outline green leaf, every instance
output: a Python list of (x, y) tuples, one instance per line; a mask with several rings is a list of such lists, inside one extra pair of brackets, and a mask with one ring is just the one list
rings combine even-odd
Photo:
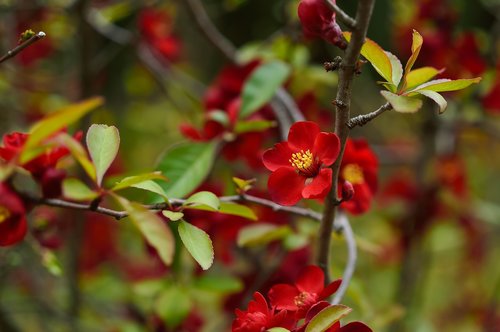
[(412, 39), (412, 44), (411, 48), (412, 54), (408, 60), (405, 67), (405, 73), (409, 73), (415, 62), (418, 57), (420, 51), (423, 43), (423, 39), (421, 35), (415, 30), (413, 30)]
[(237, 238), (237, 242), (238, 246), (243, 247), (260, 246), (283, 238), (290, 234), (291, 230), (289, 226), (279, 226), (272, 224), (262, 223), (258, 223), (260, 224), (247, 226), (241, 229), (239, 233)]
[[(391, 60), (384, 50), (375, 42), (373, 40), (366, 38), (365, 42), (362, 47), (361, 53), (371, 64), (378, 73), (388, 82), (394, 84), (392, 72)], [(347, 41), (349, 42), (351, 37), (351, 32), (342, 32)]]
[(388, 91), (381, 91), (381, 93), (386, 100), (391, 104), (395, 111), (403, 113), (413, 113), (418, 111), (422, 106), (422, 101), (415, 97), (402, 96), (394, 94)]
[(413, 70), (406, 74), (406, 82), (404, 90), (408, 90), (419, 85), (424, 83), (428, 81), (437, 75), (443, 72), (443, 69), (439, 70), (433, 67), (424, 67)]
[(272, 61), (263, 64), (253, 71), (250, 76), (245, 82), (242, 91), (242, 102), (239, 117), (243, 119), (249, 116), (270, 101), (280, 86), (283, 84), (290, 74), (290, 67), (281, 61)]
[(188, 290), (173, 284), (172, 286), (163, 291), (157, 300), (154, 307), (156, 312), (166, 324), (171, 329), (176, 327), (182, 323), (186, 318), (191, 310), (192, 306), (192, 302)]
[(54, 139), (55, 142), (65, 146), (69, 150), (72, 155), (80, 164), (84, 170), (91, 179), (95, 181), (96, 179), (96, 172), (94, 164), (89, 160), (88, 155), (86, 150), (81, 143), (66, 133), (59, 133)]
[(438, 104), (439, 108), (439, 114), (443, 113), (447, 106), (447, 102), (442, 95), (434, 91), (428, 90), (419, 90), (418, 93), (423, 95), (433, 100)]
[(24, 146), (20, 158), (20, 162), (23, 164), (30, 160), (25, 157), (31, 149), (39, 145), (42, 141), (56, 132), (65, 128), (78, 120), (90, 111), (103, 104), (104, 100), (100, 97), (93, 97), (95, 98), (88, 99), (81, 102), (69, 105), (55, 112), (50, 114), (45, 118), (38, 122), (31, 128), (29, 137)]
[(352, 309), (346, 306), (340, 304), (329, 306), (322, 310), (311, 319), (304, 332), (321, 332), (326, 331), (330, 327), (337, 322), (343, 317), (347, 315)]
[(213, 264), (214, 256), (214, 252), (212, 242), (208, 234), (196, 226), (192, 225), (185, 221), (180, 221), (178, 231), (179, 229), (179, 235), (186, 248), (191, 255), (199, 264), (203, 270), (207, 270)]
[(15, 165), (13, 162), (5, 163), (3, 163), (0, 159), (0, 182), (3, 182), (11, 176), (15, 169)]
[(117, 155), (119, 149), (120, 141), (119, 131), (116, 127), (99, 124), (92, 124), (88, 131), (86, 138), (87, 146), (89, 150), (91, 158), (95, 166), (96, 172), (96, 180), (98, 185), (100, 186), (104, 175)]
[(183, 197), (191, 192), (199, 186), (204, 180), (210, 171), (214, 160), (216, 145), (215, 143), (188, 143), (178, 145), (167, 151), (157, 168), (166, 176), (171, 180), (161, 184), (168, 197), (179, 198)]
[(146, 173), (127, 177), (124, 178), (115, 184), (110, 190), (112, 191), (116, 191), (131, 187), (132, 186), (136, 185), (149, 180), (162, 180), (167, 181), (167, 178), (157, 171), (157, 172)]
[(267, 330), (265, 331), (267, 332), (289, 332), (291, 331), (285, 328), (279, 327), (275, 327)]
[(470, 79), (459, 79), (455, 80), (447, 79), (440, 79), (434, 80), (424, 83), (409, 91), (405, 94), (411, 94), (409, 93), (417, 92), (420, 90), (429, 90), (438, 92), (453, 91), (464, 89), (472, 84), (477, 83), (481, 81), (481, 77), (477, 77)]
[(187, 199), (183, 205), (185, 206), (192, 205), (204, 205), (210, 208), (214, 211), (218, 210), (220, 206), (220, 202), (218, 197), (214, 194), (210, 192), (206, 191), (201, 191), (192, 195)]
[(240, 134), (250, 132), (260, 132), (265, 130), (276, 126), (277, 122), (275, 121), (261, 120), (250, 120), (246, 121), (239, 121), (236, 125), (234, 129), (235, 134)]
[[(248, 207), (244, 205), (239, 204), (230, 202), (220, 202), (220, 206), (218, 211), (215, 212), (226, 214), (233, 215), (253, 220), (257, 220), (257, 217), (253, 210)], [(213, 209), (204, 205), (199, 205), (197, 206), (187, 206), (184, 208), (191, 209), (207, 211), (213, 211)]]
[(172, 233), (170, 229), (160, 217), (153, 212), (148, 210), (140, 204), (126, 200), (125, 198), (115, 195), (113, 195), (122, 206), (129, 214), (130, 218), (149, 244), (156, 249), (161, 259), (166, 265), (170, 265), (172, 263), (175, 247), (175, 241)]
[(78, 179), (74, 178), (67, 178), (63, 180), (62, 186), (63, 196), (69, 199), (77, 201), (90, 201), (98, 197), (98, 193), (92, 190), (85, 184)]
[(235, 293), (239, 292), (243, 290), (244, 286), (243, 282), (239, 279), (231, 276), (209, 275), (203, 275), (194, 282), (195, 287), (203, 290), (215, 292), (224, 294)]
[(168, 197), (162, 187), (157, 183), (151, 180), (147, 180), (142, 182), (131, 185), (131, 187), (148, 191), (157, 194), (162, 197), (164, 201), (168, 201)]
[(219, 123), (225, 127), (228, 127), (230, 123), (229, 117), (227, 112), (220, 110), (213, 110), (208, 113), (208, 118), (215, 121)]
[(62, 275), (63, 270), (59, 260), (53, 251), (44, 249), (42, 249), (42, 263), (45, 268), (54, 276), (58, 276)]
[(389, 59), (391, 64), (392, 72), (392, 83), (395, 89), (391, 92), (396, 92), (396, 90), (400, 82), (403, 75), (403, 70), (402, 65), (399, 59), (393, 54), (389, 52), (385, 51), (385, 52)]
[(165, 217), (172, 221), (177, 221), (183, 218), (184, 217), (184, 213), (180, 212), (178, 212), (167, 210), (163, 210), (162, 213)]

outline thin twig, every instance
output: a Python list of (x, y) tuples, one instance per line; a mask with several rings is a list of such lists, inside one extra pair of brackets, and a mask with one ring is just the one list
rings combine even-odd
[(328, 7), (333, 10), (336, 14), (336, 19), (345, 25), (348, 29), (352, 31), (356, 28), (356, 20), (343, 11), (343, 10), (330, 0), (324, 0)]
[(40, 31), (28, 39), (17, 46), (13, 49), (8, 51), (5, 55), (0, 58), (0, 63), (2, 63), (7, 60), (15, 56), (26, 48), (33, 44), (42, 39), (46, 36), (45, 32), (41, 31)]
[(232, 62), (236, 62), (236, 56), (237, 50), (233, 45), (217, 28), (213, 23), (204, 8), (202, 4), (199, 0), (185, 0), (185, 2), (188, 6), (190, 14), (196, 23), (196, 25), (201, 33), (226, 57), (226, 59)]
[[(237, 49), (217, 28), (211, 20), (202, 4), (199, 0), (186, 0), (185, 2), (194, 21), (199, 30), (206, 38), (226, 59), (234, 64), (238, 65), (239, 63), (237, 56)], [(293, 99), (285, 89), (281, 87), (277, 91), (275, 96), (284, 107), (287, 112), (287, 117), (291, 119), (279, 124), (280, 125), (282, 132), (288, 132), (290, 125), (294, 122), (303, 121), (304, 117)], [(273, 110), (278, 120), (284, 120), (284, 116), (280, 116), (276, 113), (280, 111), (273, 106)]]
[(346, 292), (351, 280), (355, 270), (357, 258), (357, 251), (356, 242), (353, 231), (350, 224), (348, 219), (344, 212), (340, 211), (337, 215), (335, 222), (334, 227), (337, 226), (343, 234), (346, 242), (347, 248), (347, 261), (342, 278), (341, 284), (339, 288), (335, 294), (332, 300), (332, 304), (339, 304)]
[(350, 130), (356, 126), (363, 126), (367, 123), (380, 115), (386, 111), (391, 110), (393, 106), (389, 103), (385, 103), (385, 104), (381, 106), (376, 110), (370, 113), (356, 116), (357, 117), (352, 118), (346, 123)]
[[(115, 210), (99, 206), (94, 207), (89, 203), (79, 203), (59, 199), (37, 198), (23, 193), (23, 197), (38, 205), (44, 205), (69, 209), (89, 211), (110, 216), (118, 220), (125, 218), (129, 215), (126, 211)], [(312, 210), (306, 208), (282, 206), (269, 200), (245, 194), (243, 195), (223, 196), (218, 199), (224, 202), (249, 202), (269, 207), (275, 211), (281, 211), (291, 213), (300, 216), (310, 218), (317, 221), (321, 220), (321, 214)], [(170, 199), (168, 203), (160, 203), (148, 205), (144, 205), (147, 209), (157, 211), (164, 210), (169, 208), (169, 203), (173, 206), (180, 206), (187, 201), (183, 199)]]

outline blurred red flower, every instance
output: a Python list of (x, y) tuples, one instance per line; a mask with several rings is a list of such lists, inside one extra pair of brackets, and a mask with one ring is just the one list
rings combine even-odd
[(341, 279), (336, 280), (329, 284), (325, 287), (325, 280), (323, 270), (316, 266), (307, 266), (300, 273), (294, 285), (282, 284), (277, 284), (270, 289), (268, 295), (272, 306), (279, 310), (287, 310), (294, 313), (297, 319), (304, 318), (311, 307), (317, 303), (325, 299), (338, 290), (341, 283)]
[(181, 43), (178, 38), (175, 37), (172, 32), (172, 22), (170, 16), (167, 12), (150, 8), (142, 10), (139, 16), (139, 28), (146, 41), (166, 59), (172, 61), (179, 60), (181, 48)]
[(268, 188), (271, 198), (279, 204), (290, 206), (296, 204), (301, 198), (312, 199), (323, 199), (328, 193), (331, 187), (332, 169), (323, 166), (329, 166), (334, 163), (340, 151), (340, 143), (338, 137), (333, 133), (321, 132), (319, 127), (315, 122), (304, 121), (293, 124), (290, 129), (287, 141), (276, 144), (273, 148), (266, 150), (263, 156), (263, 162), (266, 168), (273, 172), (268, 181)]
[(24, 237), (27, 231), (26, 212), (25, 207), (20, 197), (5, 183), (0, 183), (0, 246), (8, 246), (13, 245), (21, 241)]
[(351, 199), (342, 203), (341, 207), (353, 214), (360, 214), (365, 212), (369, 209), (372, 200), (377, 189), (377, 182), (378, 160), (376, 156), (370, 148), (367, 142), (363, 139), (348, 139), (347, 141), (340, 171), (340, 180), (339, 186), (342, 186), (345, 181), (351, 182), (354, 190), (354, 194)]
[[(308, 38), (319, 37), (343, 49), (347, 46), (342, 36), (342, 32), (339, 25), (335, 22), (335, 12), (326, 5), (324, 0), (301, 0), (298, 7), (298, 15), (301, 22), (304, 34)], [(337, 1), (333, 0), (333, 4)]]
[(233, 322), (232, 327), (232, 332), (261, 332), (273, 327), (281, 327), (291, 329), (295, 322), (293, 315), (291, 315), (285, 310), (278, 312), (273, 309), (270, 309), (266, 300), (262, 294), (258, 292), (254, 292), (254, 300), (249, 302), (248, 308), (245, 312), (239, 309), (235, 309), (236, 318)]

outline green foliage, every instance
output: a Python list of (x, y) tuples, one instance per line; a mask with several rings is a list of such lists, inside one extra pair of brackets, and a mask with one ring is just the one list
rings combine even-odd
[(192, 302), (188, 290), (183, 288), (178, 285), (173, 285), (162, 291), (155, 303), (155, 311), (162, 319), (168, 327), (173, 328), (177, 326), (184, 321), (184, 320), (188, 315), (192, 307)]
[(215, 211), (219, 210), (220, 206), (220, 202), (218, 197), (214, 194), (210, 192), (206, 191), (201, 191), (192, 195), (185, 201), (184, 206), (202, 205), (207, 207), (212, 210)]
[(98, 185), (100, 186), (104, 175), (116, 157), (119, 149), (120, 141), (119, 131), (116, 127), (99, 124), (93, 124), (87, 132), (86, 141), (88, 149), (96, 170), (96, 180)]
[(78, 120), (92, 110), (103, 104), (104, 100), (98, 96), (75, 104), (69, 105), (51, 114), (42, 120), (38, 122), (31, 128), (29, 137), (23, 148), (20, 158), (20, 163), (25, 163), (34, 158), (44, 151), (36, 151), (36, 149), (44, 139), (65, 128)]
[(63, 196), (69, 199), (77, 201), (89, 201), (95, 199), (100, 195), (98, 193), (92, 190), (85, 184), (77, 178), (65, 178), (62, 185)]
[(235, 277), (230, 276), (212, 275), (204, 274), (195, 280), (194, 286), (199, 289), (218, 293), (227, 294), (239, 292), (244, 289), (244, 285), (242, 281)]
[[(430, 80), (443, 71), (432, 67), (425, 67), (412, 70), (414, 64), (419, 54), (423, 44), (423, 37), (415, 30), (413, 30), (411, 51), (412, 53), (406, 64), (403, 73), (401, 63), (397, 57), (390, 53), (385, 51), (375, 42), (367, 38), (362, 48), (361, 53), (372, 65), (374, 69), (387, 81), (380, 83), (390, 91), (381, 91), (382, 96), (389, 102), (395, 111), (403, 113), (413, 113), (417, 111), (422, 107), (423, 103), (418, 97), (420, 95), (430, 98), (439, 105), (439, 112), (443, 113), (447, 106), (447, 102), (438, 92), (456, 91), (461, 90), (471, 85), (480, 81), (480, 77), (469, 79), (459, 79), (455, 80), (447, 79)], [(349, 41), (351, 37), (351, 32), (344, 32), (345, 38)]]
[(285, 63), (278, 61), (271, 61), (260, 66), (254, 71), (252, 73), (243, 86), (242, 97), (242, 103), (239, 115), (242, 119), (246, 118), (270, 101), (279, 87), (283, 84), (290, 74), (290, 68)]
[(153, 212), (148, 210), (140, 204), (126, 200), (125, 198), (115, 195), (113, 195), (120, 204), (128, 213), (131, 220), (151, 246), (157, 250), (159, 256), (166, 265), (172, 264), (175, 247), (175, 241), (172, 233), (170, 229), (160, 217)]
[(213, 264), (214, 256), (214, 252), (212, 242), (209, 236), (204, 231), (197, 227), (186, 222), (181, 220), (178, 227), (179, 235), (184, 245), (193, 258), (199, 263), (203, 270), (207, 270)]
[(282, 226), (278, 226), (273, 224), (259, 223), (259, 224), (247, 226), (240, 230), (238, 235), (237, 242), (238, 246), (243, 247), (259, 246), (267, 244), (273, 241), (282, 239), (292, 232), (291, 231), (290, 227), (286, 225)]
[(305, 330), (305, 332), (322, 332), (327, 330), (331, 326), (349, 313), (350, 313), (352, 309), (343, 305), (334, 305), (325, 308), (312, 318)]
[(184, 143), (173, 147), (165, 153), (157, 168), (171, 181), (160, 184), (168, 197), (177, 198), (184, 197), (198, 187), (205, 179), (212, 167), (216, 147), (216, 143)]
[[(257, 220), (257, 217), (254, 211), (248, 207), (244, 205), (239, 204), (230, 202), (220, 202), (219, 209), (215, 212), (226, 214), (233, 215), (253, 220)], [(185, 206), (185, 208), (192, 209), (208, 211), (214, 211), (213, 209), (205, 205), (197, 205), (193, 206)]]

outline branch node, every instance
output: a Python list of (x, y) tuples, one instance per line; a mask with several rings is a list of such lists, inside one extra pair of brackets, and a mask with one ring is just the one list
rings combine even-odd
[(341, 62), (342, 62), (342, 58), (340, 56), (336, 56), (331, 62), (324, 62), (324, 68), (327, 72), (334, 71), (340, 68)]

